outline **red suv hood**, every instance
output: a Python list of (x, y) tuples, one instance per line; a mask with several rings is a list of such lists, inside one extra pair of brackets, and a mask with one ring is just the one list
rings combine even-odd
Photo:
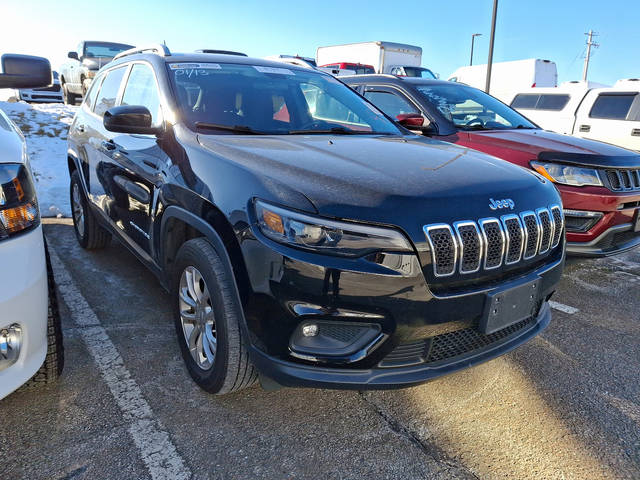
[(537, 129), (497, 130), (468, 132), (468, 141), (467, 146), (491, 153), (499, 157), (506, 150), (514, 150), (531, 154), (531, 158), (536, 158), (544, 152), (543, 157), (549, 157), (549, 153), (559, 153), (556, 158), (568, 163), (607, 167), (635, 167), (640, 165), (640, 155), (629, 150), (605, 143)]

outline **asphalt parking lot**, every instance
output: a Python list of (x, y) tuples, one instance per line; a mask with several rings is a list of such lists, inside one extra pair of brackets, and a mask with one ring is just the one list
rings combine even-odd
[(258, 386), (221, 398), (200, 392), (185, 371), (175, 338), (169, 299), (152, 275), (116, 241), (103, 252), (86, 252), (77, 245), (69, 219), (46, 220), (45, 231), (53, 255), (64, 325), (66, 366), (58, 384), (37, 390), (18, 391), (0, 402), (0, 473), (3, 478), (53, 479), (176, 478), (221, 479), (286, 479), (551, 478), (556, 479), (640, 478), (640, 250), (611, 258), (570, 262), (555, 298), (553, 323), (543, 334), (504, 357), (412, 389), (380, 392), (349, 392), (302, 389), (263, 390)]

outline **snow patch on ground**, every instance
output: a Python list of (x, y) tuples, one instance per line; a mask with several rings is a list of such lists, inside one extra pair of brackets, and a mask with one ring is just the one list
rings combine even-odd
[(69, 178), (66, 155), (68, 130), (78, 107), (56, 103), (46, 104), (30, 104), (21, 101), (16, 103), (0, 102), (0, 107), (16, 124), (22, 131), (26, 139), (31, 166), (36, 184), (41, 213), (42, 217), (63, 216), (68, 218), (71, 214), (69, 199)]

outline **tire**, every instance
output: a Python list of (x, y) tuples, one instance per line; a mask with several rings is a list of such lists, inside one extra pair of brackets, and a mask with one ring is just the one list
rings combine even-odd
[[(257, 379), (257, 373), (250, 360), (241, 330), (242, 308), (235, 299), (235, 280), (227, 274), (220, 257), (210, 243), (204, 238), (197, 238), (186, 242), (180, 249), (176, 257), (172, 293), (174, 297), (175, 319), (175, 327), (181, 352), (188, 371), (195, 382), (204, 390), (213, 394), (225, 394), (241, 390), (254, 384)], [(212, 342), (207, 340), (212, 332), (204, 333), (209, 325), (213, 331), (215, 352), (211, 357)], [(192, 337), (195, 354), (190, 350), (188, 337)], [(188, 288), (190, 275), (186, 272), (191, 272), (193, 291)], [(194, 318), (190, 321), (183, 321), (183, 316), (189, 314)], [(194, 299), (198, 292), (204, 300), (199, 303)], [(212, 327), (206, 322), (213, 322)], [(207, 354), (202, 357), (199, 352)], [(185, 303), (184, 298), (191, 300)]]
[(79, 244), (83, 248), (89, 250), (105, 248), (110, 242), (112, 235), (99, 224), (92, 210), (90, 209), (81, 184), (79, 172), (76, 170), (71, 174), (70, 189), (70, 203), (72, 207), (72, 214), (75, 234)]
[(63, 83), (62, 87), (63, 93), (63, 98), (64, 104), (71, 105), (75, 105), (76, 103), (77, 98), (76, 94), (74, 94), (68, 91), (67, 83)]
[(48, 296), (47, 343), (47, 353), (44, 362), (40, 368), (35, 374), (22, 388), (29, 389), (42, 385), (53, 383), (59, 378), (62, 373), (64, 365), (64, 351), (61, 320), (59, 313), (58, 303), (54, 280), (48, 253), (45, 242), (46, 260), (47, 264)]

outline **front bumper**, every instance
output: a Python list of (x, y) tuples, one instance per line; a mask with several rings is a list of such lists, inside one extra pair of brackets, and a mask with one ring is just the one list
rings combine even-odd
[[(577, 187), (559, 186), (564, 209), (591, 212), (598, 212), (603, 216), (585, 232), (572, 231), (569, 227), (566, 234), (567, 244), (567, 254), (579, 256), (603, 256), (616, 254), (633, 248), (640, 245), (640, 231), (635, 231), (640, 208), (640, 196), (639, 192), (623, 193), (614, 193), (602, 187)], [(568, 225), (571, 219), (565, 213)]]
[[(373, 389), (394, 388), (413, 385), (483, 362), (507, 352), (536, 335), (549, 323), (551, 315), (547, 302), (562, 274), (564, 258), (562, 245), (544, 261), (528, 270), (449, 290), (429, 288), (417, 256), (390, 256), (379, 263), (369, 263), (362, 260), (331, 257), (290, 249), (264, 239), (245, 237), (242, 248), (252, 292), (244, 307), (252, 360), (262, 374), (282, 385), (333, 388)], [(377, 325), (380, 335), (372, 336), (371, 342), (351, 355), (316, 357), (296, 354), (294, 341), (301, 328), (310, 323), (323, 324), (332, 325)], [(539, 281), (538, 303), (533, 315), (525, 320), (491, 334), (480, 334), (478, 327), (489, 300), (496, 292), (533, 281)]]
[(5, 397), (30, 379), (42, 365), (47, 351), (47, 319), (48, 297), (47, 276), (42, 227), (39, 227), (25, 234), (0, 242), (0, 307), (0, 330), (18, 323), (22, 332), (22, 340), (19, 355), (15, 363), (0, 359), (0, 363), (7, 362), (0, 366), (0, 399)]

